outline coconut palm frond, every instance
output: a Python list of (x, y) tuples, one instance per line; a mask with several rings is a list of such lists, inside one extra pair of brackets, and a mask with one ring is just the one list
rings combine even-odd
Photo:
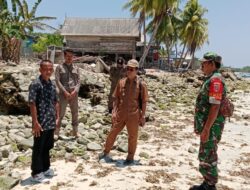
[(34, 17), (37, 9), (42, 0), (37, 0), (37, 1), (33, 7), (30, 13), (29, 14), (30, 17)]
[(40, 16), (38, 17), (34, 17), (29, 20), (33, 22), (36, 21), (44, 21), (53, 20), (57, 18), (55, 17), (44, 16)]
[(32, 27), (34, 27), (41, 30), (47, 30), (45, 29), (54, 30), (59, 30), (56, 28), (51, 26), (44, 23), (39, 22), (35, 22), (31, 24), (34, 26)]

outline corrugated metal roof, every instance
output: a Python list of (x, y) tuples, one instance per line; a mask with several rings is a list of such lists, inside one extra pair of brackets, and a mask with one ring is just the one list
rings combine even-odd
[(122, 36), (139, 37), (140, 34), (139, 29), (138, 19), (134, 18), (116, 19), (112, 18), (72, 18), (68, 17), (70, 18), (66, 18), (63, 26), (61, 30), (61, 35), (65, 35), (65, 36), (69, 35), (78, 36)]

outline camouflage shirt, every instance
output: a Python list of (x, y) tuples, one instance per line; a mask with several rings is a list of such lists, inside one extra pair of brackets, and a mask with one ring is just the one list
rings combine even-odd
[[(208, 117), (210, 106), (212, 104), (220, 104), (222, 98), (226, 96), (226, 87), (223, 79), (221, 75), (218, 71), (214, 71), (211, 75), (207, 77), (202, 85), (197, 98), (196, 100), (194, 121), (195, 133), (200, 134), (202, 131)], [(225, 120), (225, 118), (221, 115), (219, 113), (214, 123), (221, 125), (223, 125)]]

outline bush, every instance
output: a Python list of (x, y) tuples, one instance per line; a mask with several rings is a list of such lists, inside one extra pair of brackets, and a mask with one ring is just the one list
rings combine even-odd
[(37, 42), (32, 45), (32, 49), (34, 52), (38, 52), (39, 53), (44, 52), (46, 51), (48, 46), (62, 46), (63, 44), (63, 36), (62, 36), (58, 34), (41, 34), (38, 38)]

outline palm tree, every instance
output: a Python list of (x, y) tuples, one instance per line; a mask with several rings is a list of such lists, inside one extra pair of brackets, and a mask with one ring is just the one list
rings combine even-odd
[[(13, 58), (13, 55), (14, 49), (19, 48), (20, 48), (20, 41), (19, 43), (17, 39), (16, 41), (16, 37), (20, 38), (21, 37), (20, 34), (21, 34), (18, 26), (14, 21), (14, 15), (7, 9), (8, 3), (7, 5), (7, 1), (0, 1), (1, 5), (0, 22), (0, 46), (2, 50), (2, 58), (5, 60), (15, 60), (10, 58)], [(14, 7), (13, 10), (15, 9)]]
[(169, 17), (174, 13), (175, 13), (179, 5), (179, 0), (153, 0), (150, 9), (148, 10), (149, 14), (152, 18), (152, 22), (154, 30), (153, 31), (147, 47), (142, 56), (140, 60), (140, 65), (142, 65), (143, 67), (144, 62), (149, 50), (152, 43), (155, 38), (160, 25), (164, 19), (165, 17), (168, 21), (169, 19)]
[(179, 0), (131, 0), (128, 4), (130, 8), (130, 10), (133, 14), (134, 16), (138, 13), (141, 15), (145, 15), (143, 19), (147, 18), (151, 19), (152, 23), (152, 27), (155, 29), (152, 32), (151, 38), (150, 39), (148, 45), (144, 51), (139, 63), (142, 68), (143, 65), (146, 57), (154, 39), (157, 33), (159, 27), (164, 17), (169, 17), (170, 14), (176, 10), (179, 4)]
[(198, 0), (189, 0), (186, 5), (183, 12), (182, 17), (182, 21), (180, 33), (180, 37), (183, 44), (183, 50), (181, 56), (181, 65), (183, 60), (185, 59), (185, 56), (183, 57), (186, 46), (187, 48), (186, 54), (189, 53), (192, 55), (192, 61), (190, 62), (188, 68), (192, 64), (194, 57), (195, 51), (201, 47), (204, 43), (208, 42), (208, 23), (207, 19), (203, 18), (204, 14), (208, 11), (204, 8), (198, 3)]
[[(180, 19), (179, 14), (180, 10), (176, 10), (174, 14), (166, 16), (163, 18), (161, 23), (159, 26), (155, 39), (161, 43), (164, 43), (166, 47), (166, 54), (168, 58), (168, 64), (170, 64), (170, 57), (173, 47), (175, 47), (175, 53), (177, 57), (177, 50), (178, 36), (178, 32), (179, 26), (181, 22), (181, 17)], [(153, 26), (153, 22), (150, 22), (148, 26), (148, 31), (152, 33), (154, 29)]]
[[(0, 29), (0, 33), (4, 36), (0, 39), (2, 46), (2, 55), (3, 59), (7, 61), (10, 60), (18, 63), (20, 60), (20, 53), (21, 39), (24, 39), (33, 32), (34, 28), (42, 30), (47, 29), (45, 28), (52, 29), (56, 29), (42, 22), (48, 20), (55, 19), (55, 17), (42, 16), (36, 17), (35, 15), (38, 7), (42, 0), (38, 0), (31, 9), (30, 11), (26, 0), (12, 0), (11, 3), (12, 10), (10, 10), (8, 4), (8, 0), (0, 0), (0, 7), (6, 12), (8, 12), (8, 17), (3, 17), (2, 22), (4, 27)], [(1, 20), (0, 23), (1, 25)]]
[(138, 19), (139, 25), (140, 30), (143, 27), (144, 46), (144, 51), (146, 48), (146, 40), (147, 42), (146, 35), (146, 12), (148, 4), (148, 0), (130, 0), (130, 1), (126, 3), (123, 7), (125, 9), (129, 9), (131, 13), (131, 14), (134, 18), (139, 12), (139, 21)]

